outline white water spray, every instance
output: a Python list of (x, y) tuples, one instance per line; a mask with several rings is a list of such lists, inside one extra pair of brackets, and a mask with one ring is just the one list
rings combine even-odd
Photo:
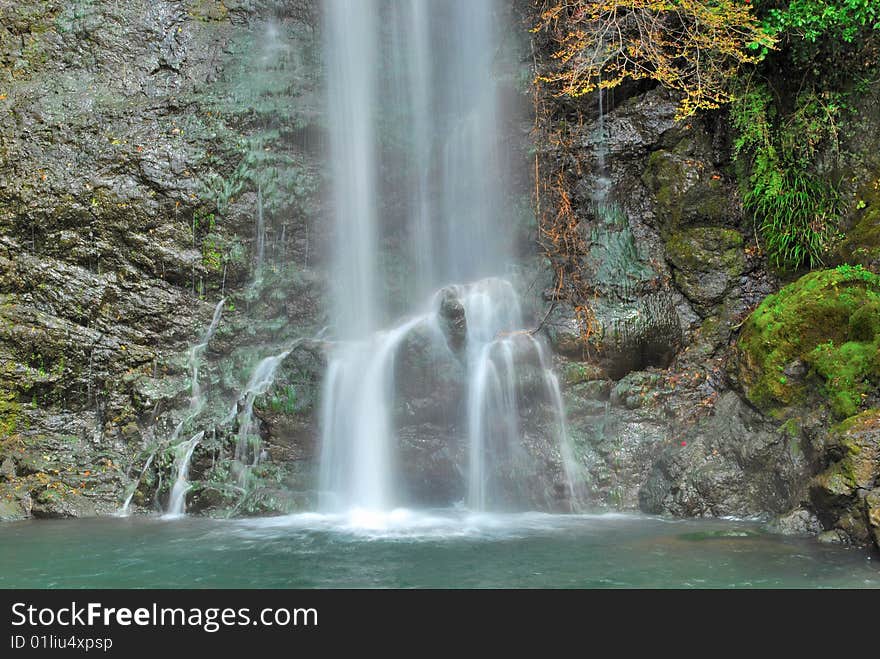
[(165, 517), (170, 518), (180, 517), (185, 514), (186, 495), (189, 490), (188, 476), (191, 459), (196, 447), (204, 435), (204, 431), (200, 431), (188, 441), (178, 445), (176, 450), (175, 469), (176, 474)]
[(244, 403), (241, 410), (238, 414), (239, 428), (238, 442), (236, 448), (235, 459), (244, 465), (256, 466), (259, 462), (261, 450), (259, 432), (259, 426), (253, 411), (255, 399), (269, 389), (274, 381), (277, 368), (290, 353), (290, 349), (279, 354), (268, 357), (260, 361), (254, 370), (246, 386), (242, 396)]
[[(540, 342), (522, 329), (525, 323), (514, 286), (501, 276), (513, 258), (508, 164), (513, 158), (499, 127), (505, 123), (494, 73), (503, 54), (498, 27), (502, 13), (494, 0), (396, 0), (327, 0), (324, 4), (333, 217), (334, 317), (337, 342), (331, 351), (323, 391), (320, 508), (331, 513), (358, 510), (367, 516), (408, 504), (401, 480), (396, 422), (394, 418), (398, 353), (414, 331), (421, 339), (446, 347), (466, 370), (462, 408), (446, 421), (467, 447), (467, 464), (461, 465), (470, 508), (492, 509), (503, 486), (497, 472), (513, 475), (528, 458), (519, 417), (530, 392), (522, 381), (537, 369), (542, 399), (553, 411), (561, 460), (568, 465), (566, 426), (558, 385)], [(384, 251), (390, 235), (396, 237), (395, 257), (407, 264), (407, 277), (396, 281), (410, 315), (384, 331), (380, 328), (399, 312), (390, 304)], [(441, 291), (463, 307), (467, 330), (463, 353), (447, 346), (438, 316)], [(424, 299), (431, 299), (428, 313), (415, 313)], [(385, 172), (396, 167), (395, 174), (387, 181)]]

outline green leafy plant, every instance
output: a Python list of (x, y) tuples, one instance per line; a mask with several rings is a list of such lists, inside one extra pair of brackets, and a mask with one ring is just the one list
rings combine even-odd
[[(851, 44), (864, 29), (880, 29), (880, 5), (874, 0), (791, 0), (786, 6), (769, 8), (762, 26), (773, 35), (787, 33), (813, 43), (825, 35)], [(768, 4), (764, 2), (758, 6)]]
[(836, 154), (838, 150), (839, 117), (843, 107), (841, 95), (828, 92), (818, 93), (811, 90), (798, 96), (795, 111), (785, 116), (778, 113), (769, 88), (764, 82), (745, 86), (731, 106), (731, 116), (737, 135), (734, 145), (734, 153), (740, 166), (744, 206), (754, 214), (757, 227), (771, 261), (778, 267), (794, 269), (805, 266), (815, 267), (821, 264), (823, 255), (837, 234), (840, 209), (840, 194), (835, 182), (814, 172), (814, 163), (820, 149), (827, 149)]

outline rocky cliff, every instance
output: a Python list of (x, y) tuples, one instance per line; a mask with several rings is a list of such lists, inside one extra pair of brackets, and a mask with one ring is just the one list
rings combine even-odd
[[(537, 170), (541, 172), (545, 254), (555, 271), (544, 298), (557, 302), (547, 326), (569, 386), (566, 394), (571, 428), (587, 471), (593, 499), (611, 507), (680, 516), (733, 516), (765, 519), (782, 532), (816, 534), (828, 541), (868, 545), (877, 534), (878, 430), (876, 413), (878, 402), (875, 213), (878, 164), (875, 145), (878, 89), (872, 86), (841, 124), (841, 152), (826, 155), (825, 175), (841, 181), (847, 209), (837, 250), (819, 272), (782, 272), (771, 264), (741, 198), (742, 175), (734, 158), (734, 132), (726, 109), (676, 121), (677, 100), (658, 87), (630, 85), (573, 100), (539, 88), (536, 98)], [(534, 42), (538, 68), (550, 65), (554, 44), (540, 32)]]
[[(202, 358), (201, 388), (232, 396), (260, 356), (259, 346), (279, 345), (314, 328), (320, 319), (320, 286), (310, 272), (320, 240), (316, 195), (320, 182), (315, 156), (320, 140), (313, 3), (195, 0), (187, 2), (0, 2), (0, 168), (0, 464), (0, 517), (102, 515), (117, 509), (150, 455), (157, 453), (147, 477), (154, 489), (137, 493), (136, 503), (152, 508), (156, 480), (169, 465), (166, 445), (192, 392), (192, 364), (187, 353), (210, 322), (214, 306), (224, 297), (223, 324)], [(282, 286), (294, 295), (272, 296)]]
[[(165, 509), (175, 474), (177, 440), (204, 432), (194, 447), (188, 505), (192, 512), (242, 515), (310, 506), (317, 430), (316, 408), (323, 365), (324, 287), (320, 157), (323, 140), (318, 17), (314, 2), (239, 0), (100, 2), (0, 2), (0, 448), (0, 519), (110, 514), (130, 497), (133, 510)], [(636, 86), (573, 101), (511, 83), (508, 95), (518, 104), (535, 102), (535, 125), (510, 128), (534, 144), (537, 223), (521, 222), (523, 288), (534, 293), (528, 304), (556, 353), (572, 438), (593, 506), (677, 515), (763, 517), (785, 532), (814, 533), (827, 540), (866, 544), (880, 532), (877, 340), (880, 335), (877, 280), (878, 92), (872, 87), (844, 128), (846, 194), (855, 200), (837, 251), (839, 267), (800, 277), (771, 269), (740, 198), (729, 117), (722, 111), (676, 122), (676, 101), (659, 88)], [(412, 428), (401, 437), (412, 454), (431, 454), (409, 486), (429, 498), (454, 461), (428, 411), (400, 409)], [(518, 78), (530, 80), (552, 50), (538, 33)], [(536, 21), (532, 3), (519, 3), (523, 41)], [(219, 323), (204, 347), (196, 349), (217, 310)], [(446, 394), (422, 391), (426, 410)], [(277, 368), (271, 381), (256, 378), (263, 366)], [(548, 247), (571, 244), (564, 262)], [(534, 417), (528, 431), (540, 437), (540, 417)]]

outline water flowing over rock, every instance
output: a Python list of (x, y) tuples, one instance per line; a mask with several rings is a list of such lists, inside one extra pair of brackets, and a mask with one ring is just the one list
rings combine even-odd
[(175, 464), (176, 475), (170, 497), (166, 517), (174, 518), (185, 514), (186, 508), (186, 495), (189, 488), (188, 478), (190, 463), (195, 448), (204, 436), (204, 431), (200, 431), (188, 441), (180, 444), (176, 447), (177, 453)]
[[(499, 41), (495, 3), (454, 1), (442, 6), (420, 0), (393, 3), (329, 1), (326, 6), (330, 144), (337, 239), (332, 247), (337, 270), (335, 332), (342, 341), (331, 352), (324, 390), (320, 489), (322, 510), (381, 510), (414, 503), (450, 505), (463, 499), (471, 508), (555, 506), (552, 481), (575, 477), (568, 448), (561, 397), (541, 343), (527, 332), (518, 296), (511, 282), (498, 277), (512, 260), (504, 199), (503, 164), (507, 158), (497, 126), (502, 116), (492, 65)], [(414, 315), (385, 331), (378, 327), (392, 313), (381, 271), (378, 247), (386, 232), (379, 217), (389, 201), (402, 205), (403, 257), (412, 273), (402, 293), (411, 312), (430, 296), (429, 312)], [(526, 404), (541, 399), (556, 419), (557, 430), (546, 440), (529, 447), (520, 423)], [(395, 157), (412, 172), (391, 189), (378, 187), (375, 177), (381, 157)], [(390, 113), (400, 118), (391, 130), (398, 146), (392, 149), (377, 119)], [(571, 499), (573, 483), (556, 490), (556, 498)], [(436, 173), (439, 190), (430, 189), (428, 172)], [(387, 85), (393, 92), (386, 98), (380, 91)]]
[[(822, 269), (792, 281), (768, 262), (760, 218), (744, 211), (734, 123), (726, 110), (676, 120), (677, 98), (648, 80), (574, 98), (557, 96), (534, 76), (557, 64), (555, 35), (534, 31), (541, 3), (518, 0), (212, 0), (49, 3), (24, 0), (0, 5), (0, 340), (0, 520), (136, 514), (243, 516), (315, 511), (385, 518), (399, 507), (460, 507), (456, 512), (608, 509), (678, 516), (760, 516), (779, 532), (880, 547), (880, 465), (878, 461), (880, 240), (878, 92), (868, 84), (840, 121), (839, 153), (815, 154), (828, 178), (841, 179), (841, 236)], [(565, 201), (579, 252), (563, 265), (549, 257), (542, 233)], [(568, 290), (560, 274), (577, 279), (578, 291)], [(780, 111), (796, 100), (780, 94)]]

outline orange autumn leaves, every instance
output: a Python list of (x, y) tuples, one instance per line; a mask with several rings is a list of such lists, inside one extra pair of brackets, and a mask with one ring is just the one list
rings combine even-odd
[(774, 44), (774, 38), (761, 28), (750, 5), (740, 0), (547, 0), (536, 31), (545, 30), (558, 45), (554, 54), (555, 66), (538, 76), (538, 80), (555, 86), (561, 94), (576, 97), (601, 89), (612, 89), (626, 80), (654, 80), (679, 94), (678, 118), (683, 118), (700, 109), (716, 108), (731, 100), (729, 82), (743, 64), (756, 63)]

